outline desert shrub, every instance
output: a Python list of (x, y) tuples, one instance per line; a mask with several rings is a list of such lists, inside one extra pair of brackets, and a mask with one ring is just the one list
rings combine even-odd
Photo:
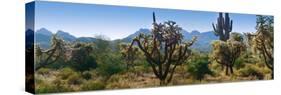
[(97, 63), (95, 58), (94, 58), (92, 54), (93, 50), (93, 44), (85, 43), (75, 43), (72, 47), (75, 49), (72, 52), (71, 58), (70, 60), (71, 66), (74, 70), (79, 71), (84, 71), (96, 68), (97, 67)]
[[(132, 72), (127, 72), (125, 73), (112, 75), (107, 81), (107, 83), (106, 88), (109, 89), (125, 88), (130, 88), (130, 85), (132, 85), (135, 83), (131, 84), (130, 82), (136, 78), (135, 74)], [(135, 86), (137, 86), (136, 84)]]
[(114, 74), (118, 73), (124, 70), (125, 68), (125, 64), (123, 64), (123, 59), (122, 61), (121, 55), (120, 53), (116, 51), (112, 51), (112, 48), (109, 41), (103, 36), (97, 36), (97, 41), (94, 42), (95, 45), (93, 49), (94, 49), (92, 54), (96, 60), (97, 66), (96, 70), (99, 75), (104, 76), (110, 76)]
[(105, 83), (104, 83), (101, 81), (88, 81), (88, 82), (82, 85), (81, 89), (84, 90), (100, 90), (105, 89)]
[(126, 88), (130, 88), (130, 84), (129, 84), (126, 82), (113, 82), (115, 83), (111, 83), (106, 86), (106, 88), (111, 89), (115, 89)]
[(62, 85), (59, 86), (51, 83), (42, 83), (40, 84), (36, 84), (35, 91), (35, 93), (52, 93), (63, 92), (67, 92), (72, 91), (74, 90), (66, 86)]
[(42, 79), (35, 77), (35, 85), (44, 83), (44, 81)]
[(39, 84), (41, 85), (37, 85), (35, 91), (37, 93), (47, 93), (54, 92), (58, 92), (57, 88), (56, 87), (56, 86), (49, 84)]
[[(82, 71), (80, 72), (86, 71), (91, 69), (95, 69), (97, 67), (97, 63), (94, 57), (90, 56), (86, 56), (84, 59), (80, 59), (77, 63), (76, 61), (70, 62), (71, 64), (71, 68), (72, 68), (77, 71)], [(79, 56), (83, 56), (85, 55), (81, 55)], [(84, 61), (81, 61), (82, 60)]]
[(244, 68), (245, 66), (245, 64), (252, 63), (256, 63), (260, 61), (252, 55), (254, 54), (250, 51), (246, 51), (235, 61), (234, 66), (236, 69)]
[(58, 76), (58, 78), (56, 79), (63, 81), (67, 81), (65, 82), (69, 84), (76, 85), (80, 84), (84, 81), (83, 80), (81, 76), (80, 72), (76, 72), (70, 68), (64, 68), (60, 70)]
[(196, 60), (191, 61), (188, 65), (187, 70), (194, 78), (201, 81), (204, 77), (204, 76), (208, 74), (211, 75), (214, 73), (209, 69), (208, 65), (209, 65), (208, 57), (204, 55), (198, 55), (202, 57), (198, 57), (194, 59)]
[(143, 67), (143, 71), (141, 72), (149, 72), (151, 68), (148, 62), (147, 64), (147, 61), (143, 61), (146, 59), (142, 59), (144, 60), (139, 62), (142, 63), (141, 67)]
[(51, 70), (48, 68), (41, 68), (35, 72), (39, 73), (37, 74), (45, 75), (49, 74)]
[(57, 86), (62, 86), (67, 85), (67, 81), (65, 80), (59, 79), (61, 78), (56, 78), (55, 81), (54, 79), (52, 83)]
[(105, 63), (101, 65), (99, 69), (99, 72), (101, 75), (110, 76), (114, 74), (118, 73), (124, 70), (124, 67), (122, 65), (113, 63)]
[(70, 68), (66, 67), (68, 68), (63, 68), (60, 70), (59, 71), (58, 77), (61, 77), (59, 78), (65, 80), (68, 79), (68, 77), (74, 74), (75, 73), (77, 73), (75, 71)]
[(110, 46), (111, 44), (109, 40), (108, 42), (109, 38), (108, 40), (107, 37), (103, 35), (98, 35), (94, 38), (96, 38), (96, 41), (92, 44), (94, 44), (93, 51), (92, 53), (94, 57), (95, 58), (97, 63), (104, 63), (105, 60), (109, 58), (110, 58), (109, 55), (110, 53), (111, 55), (112, 49)]
[(104, 63), (99, 64), (98, 70), (96, 71), (98, 71), (100, 75), (109, 76), (110, 76), (117, 73), (124, 71), (126, 69), (124, 63), (123, 65), (121, 59), (120, 61), (120, 56), (113, 54), (108, 56), (110, 56), (110, 58), (104, 59), (103, 63), (104, 61)]
[(55, 69), (59, 69), (69, 66), (69, 64), (65, 62), (65, 59), (59, 58), (57, 61), (52, 64), (49, 64), (45, 67), (48, 68)]
[(90, 71), (85, 71), (82, 73), (82, 77), (87, 80), (91, 79), (92, 75)]
[(70, 84), (77, 85), (82, 83), (84, 81), (81, 79), (81, 75), (78, 73), (73, 73), (73, 74), (69, 76), (67, 80), (68, 84)]
[(224, 72), (223, 71), (222, 65), (218, 64), (220, 63), (212, 62), (210, 65), (211, 70), (212, 68), (213, 74), (218, 75), (219, 75), (220, 72)]
[(256, 77), (260, 80), (262, 80), (264, 77), (265, 76), (263, 70), (255, 65), (251, 64), (247, 64), (244, 68), (239, 70), (238, 72), (240, 76), (244, 77), (248, 77), (252, 76)]
[(234, 66), (235, 68), (239, 69), (245, 67), (244, 59), (245, 60), (243, 57), (240, 57), (235, 61)]

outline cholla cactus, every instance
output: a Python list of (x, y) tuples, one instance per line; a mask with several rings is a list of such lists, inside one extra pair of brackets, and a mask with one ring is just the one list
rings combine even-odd
[(231, 74), (235, 73), (233, 71), (233, 67), (235, 62), (246, 48), (245, 44), (244, 44), (242, 35), (234, 32), (233, 34), (232, 32), (230, 39), (225, 42), (223, 41), (218, 40), (213, 42), (212, 44), (213, 50), (210, 56), (210, 59), (222, 65), (223, 68), (226, 67), (225, 74), (228, 75), (230, 71)]
[(41, 68), (47, 66), (45, 65), (51, 64), (55, 62), (60, 58), (64, 58), (65, 57), (64, 54), (65, 50), (66, 50), (64, 41), (61, 39), (59, 39), (55, 36), (57, 35), (54, 35), (51, 40), (51, 48), (46, 50), (42, 50), (38, 45), (35, 47), (36, 51), (35, 50), (36, 58), (36, 63), (37, 63), (35, 67), (35, 70), (37, 70)]
[(183, 37), (181, 33), (181, 27), (180, 27), (175, 23), (177, 22), (170, 21), (162, 23), (157, 23), (156, 20), (154, 12), (153, 15), (153, 27), (151, 35), (147, 35), (141, 34), (135, 38), (133, 40), (129, 48), (127, 49), (132, 49), (135, 44), (136, 44), (138, 48), (142, 51), (145, 56), (147, 61), (152, 68), (153, 71), (155, 75), (160, 81), (160, 85), (166, 85), (170, 82), (171, 82), (176, 67), (184, 63), (184, 61), (188, 59), (191, 54), (191, 50), (188, 48), (195, 42), (196, 38), (195, 39), (194, 37), (192, 41), (186, 42), (182, 41)]
[(131, 69), (130, 68), (134, 69), (135, 64), (135, 60), (138, 58), (139, 52), (138, 54), (139, 50), (137, 47), (134, 47), (130, 48), (130, 45), (126, 44), (120, 44), (122, 57), (123, 58), (125, 59), (126, 63), (127, 70)]
[(217, 18), (217, 22), (216, 26), (213, 22), (212, 24), (214, 31), (215, 35), (220, 37), (218, 38), (222, 41), (227, 41), (229, 38), (230, 33), (232, 30), (232, 26), (233, 22), (234, 21), (230, 20), (229, 15), (228, 13), (225, 13), (225, 17), (223, 17), (223, 13), (219, 13), (219, 17)]
[(272, 80), (274, 77), (274, 72), (273, 74), (274, 69), (274, 65), (273, 62), (274, 58), (273, 54), (274, 44), (274, 38), (273, 40), (274, 35), (273, 28), (274, 28), (273, 23), (273, 17), (271, 16), (259, 16), (261, 15), (257, 16), (257, 27), (256, 25), (257, 32), (253, 33), (247, 33), (245, 34), (247, 37), (249, 45), (251, 46), (254, 52), (254, 53), (258, 54), (260, 58), (264, 60), (265, 65), (272, 71)]

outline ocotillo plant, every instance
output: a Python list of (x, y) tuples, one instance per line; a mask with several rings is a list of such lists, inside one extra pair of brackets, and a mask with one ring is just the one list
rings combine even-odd
[(273, 62), (274, 58), (273, 53), (274, 46), (273, 33), (274, 35), (273, 28), (274, 28), (273, 23), (273, 17), (271, 16), (257, 16), (257, 27), (256, 25), (257, 32), (255, 33), (246, 33), (246, 37), (247, 35), (249, 45), (253, 48), (254, 52), (255, 53), (260, 55), (261, 59), (263, 59), (266, 66), (272, 71), (271, 74), (273, 80), (274, 76), (274, 66)]
[(219, 36), (219, 39), (222, 41), (227, 41), (229, 38), (230, 33), (232, 30), (232, 26), (233, 22), (234, 21), (230, 20), (229, 14), (227, 13), (225, 13), (225, 17), (223, 17), (223, 13), (219, 13), (219, 17), (217, 18), (217, 22), (216, 26), (213, 22), (212, 25), (214, 30), (214, 34), (217, 36)]
[(164, 22), (163, 24), (161, 23), (157, 23), (156, 20), (154, 12), (153, 15), (153, 27), (151, 35), (147, 35), (141, 34), (135, 38), (133, 40), (131, 44), (129, 49), (133, 47), (135, 43), (144, 54), (146, 58), (146, 60), (152, 68), (153, 71), (155, 75), (160, 81), (160, 85), (166, 85), (171, 82), (173, 75), (175, 71), (176, 67), (182, 64), (188, 59), (191, 54), (191, 50), (188, 48), (195, 42), (196, 38), (195, 36), (192, 41), (186, 42), (182, 41), (183, 37), (181, 33), (182, 29), (182, 28), (177, 25), (176, 22), (170, 21)]
[(47, 50), (43, 50), (38, 46), (36, 46), (36, 51), (35, 51), (37, 59), (36, 57), (36, 63), (37, 63), (35, 67), (35, 70), (37, 70), (48, 65), (53, 63), (57, 61), (59, 58), (63, 58), (64, 57), (64, 53), (66, 49), (65, 49), (64, 45), (65, 45), (64, 41), (62, 39), (58, 39), (55, 35), (52, 37), (51, 44), (51, 48)]

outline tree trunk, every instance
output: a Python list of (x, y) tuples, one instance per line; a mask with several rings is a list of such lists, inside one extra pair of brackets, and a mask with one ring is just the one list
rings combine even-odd
[(164, 86), (167, 85), (167, 84), (164, 79), (159, 79), (160, 81), (160, 86)]
[(230, 68), (230, 71), (232, 75), (234, 73), (233, 68), (233, 66), (228, 67)]
[(229, 67), (227, 66), (226, 65), (226, 70), (225, 74), (228, 75), (228, 71)]

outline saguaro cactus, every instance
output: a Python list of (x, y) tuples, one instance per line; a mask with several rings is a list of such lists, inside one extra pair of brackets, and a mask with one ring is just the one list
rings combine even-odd
[(182, 41), (183, 37), (181, 33), (181, 27), (180, 27), (176, 24), (177, 23), (172, 21), (164, 22), (164, 24), (160, 23), (156, 23), (155, 13), (153, 13), (153, 27), (151, 35), (147, 35), (141, 34), (133, 40), (131, 44), (129, 49), (133, 47), (136, 44), (139, 48), (144, 54), (146, 58), (146, 60), (152, 68), (153, 71), (156, 76), (160, 81), (160, 85), (166, 85), (171, 82), (176, 67), (184, 63), (185, 60), (188, 59), (191, 54), (191, 50), (188, 48), (195, 42), (196, 38), (193, 38), (193, 40), (188, 42), (184, 42)]
[(227, 13), (225, 13), (225, 17), (223, 17), (223, 13), (220, 12), (219, 15), (218, 19), (217, 17), (217, 22), (216, 26), (213, 22), (212, 24), (214, 31), (215, 35), (220, 37), (218, 38), (222, 41), (227, 41), (229, 38), (230, 33), (232, 30), (232, 26), (233, 22), (234, 21), (230, 20), (229, 14)]
[[(214, 32), (215, 35), (218, 36), (219, 36), (219, 40), (225, 42), (229, 39), (230, 33), (232, 30), (232, 26), (233, 22), (234, 21), (230, 20), (229, 14), (227, 13), (225, 13), (225, 17), (223, 17), (223, 13), (221, 12), (220, 11), (219, 16), (217, 19), (217, 24), (212, 23), (213, 28)], [(223, 70), (225, 65), (226, 66), (226, 70), (228, 70), (227, 64), (225, 63), (224, 63), (222, 64), (221, 65)], [(220, 63), (222, 63), (221, 61)]]

